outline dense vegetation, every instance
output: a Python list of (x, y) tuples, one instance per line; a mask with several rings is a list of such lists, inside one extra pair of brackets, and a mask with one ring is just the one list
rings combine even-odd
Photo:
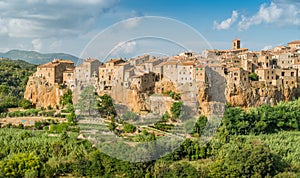
[[(198, 142), (208, 121), (205, 116), (201, 116), (194, 122), (186, 122), (185, 129), (189, 130), (190, 138), (185, 140), (170, 153), (163, 155), (159, 160), (135, 163), (119, 160), (104, 154), (102, 150), (93, 146), (90, 141), (78, 139), (79, 129), (78, 122), (74, 107), (80, 110), (83, 116), (99, 114), (110, 122), (106, 125), (95, 125), (112, 131), (119, 136), (123, 134), (130, 137), (133, 142), (148, 142), (157, 141), (156, 148), (160, 148), (159, 136), (155, 135), (154, 131), (168, 132), (177, 127), (175, 121), (184, 122), (181, 118), (183, 103), (179, 100), (181, 96), (173, 92), (166, 93), (171, 97), (180, 101), (174, 102), (170, 113), (164, 114), (159, 121), (149, 127), (150, 131), (145, 128), (142, 130), (131, 123), (140, 119), (138, 115), (132, 112), (125, 113), (121, 118), (117, 118), (115, 109), (111, 97), (107, 95), (100, 96), (96, 95), (92, 87), (86, 87), (81, 96), (82, 100), (77, 105), (73, 106), (71, 90), (67, 91), (61, 98), (59, 113), (51, 108), (38, 110), (30, 109), (23, 111), (16, 111), (8, 113), (0, 112), (0, 119), (8, 119), (12, 117), (32, 116), (53, 117), (39, 122), (35, 122), (34, 126), (25, 127), (21, 124), (16, 126), (9, 124), (0, 129), (0, 177), (52, 177), (59, 176), (82, 177), (188, 177), (278, 177), (300, 177), (300, 149), (298, 145), (300, 141), (300, 99), (289, 102), (281, 102), (274, 106), (266, 105), (245, 110), (241, 108), (228, 106), (218, 131), (212, 140), (206, 144)], [(29, 75), (35, 70), (35, 66), (21, 61), (1, 60), (0, 65), (0, 108), (3, 112), (8, 107), (14, 107), (19, 106), (30, 107), (30, 103), (21, 99)], [(119, 145), (116, 149), (122, 154), (132, 148)], [(54, 117), (66, 117), (67, 122), (59, 123)], [(149, 152), (142, 152), (144, 158), (154, 156)]]
[[(115, 159), (104, 154), (100, 149), (93, 147), (89, 141), (77, 139), (78, 133), (70, 130), (66, 132), (66, 128), (60, 127), (60, 132), (46, 131), (34, 131), (2, 128), (0, 131), (0, 168), (1, 172), (0, 177), (31, 177), (41, 176), (40, 177), (61, 175), (95, 177), (97, 176), (102, 177), (300, 177), (300, 150), (297, 144), (300, 142), (300, 136), (299, 127), (294, 123), (299, 123), (298, 114), (300, 100), (290, 102), (280, 103), (273, 107), (266, 105), (259, 107), (250, 109), (246, 111), (239, 108), (232, 107), (228, 108), (218, 132), (213, 139), (208, 144), (204, 145), (200, 144), (196, 138), (187, 139), (176, 149), (172, 152), (155, 161), (136, 163), (132, 163)], [(202, 116), (197, 120), (195, 128), (191, 134), (200, 136), (208, 119)], [(144, 131), (134, 137), (134, 140), (140, 142), (155, 140), (155, 134)], [(135, 128), (128, 123), (124, 122), (126, 132), (134, 132)], [(166, 118), (171, 117), (165, 114), (161, 122)], [(60, 134), (50, 136), (49, 133), (58, 133)], [(145, 157), (149, 156), (148, 153), (143, 153)], [(135, 117), (128, 113), (128, 117)]]
[(36, 69), (36, 66), (20, 60), (10, 60), (6, 59), (8, 60), (0, 60), (0, 112), (4, 112), (7, 108), (12, 107), (22, 106), (26, 108), (30, 107), (30, 102), (27, 101), (23, 99), (25, 89), (29, 76), (33, 74)]

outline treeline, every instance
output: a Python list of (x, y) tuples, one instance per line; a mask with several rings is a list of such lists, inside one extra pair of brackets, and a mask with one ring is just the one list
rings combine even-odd
[(23, 99), (26, 86), (29, 76), (30, 76), (34, 73), (36, 69), (36, 65), (30, 64), (24, 61), (20, 60), (16, 60), (2, 59), (4, 60), (0, 60), (0, 112), (3, 112), (7, 110), (7, 108), (14, 107), (22, 106), (27, 107), (31, 104), (24, 99)]
[(238, 107), (229, 107), (226, 111), (223, 118), (222, 123), (220, 130), (220, 134), (224, 136), (229, 135), (243, 135), (256, 134), (254, 135), (262, 134), (266, 134), (275, 133), (281, 131), (300, 131), (300, 99), (297, 100), (288, 102), (281, 102), (276, 105), (272, 107), (267, 104), (262, 105), (261, 107), (251, 108), (244, 110)]

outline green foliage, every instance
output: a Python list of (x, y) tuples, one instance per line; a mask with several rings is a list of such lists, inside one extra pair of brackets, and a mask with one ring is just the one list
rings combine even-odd
[(179, 118), (182, 112), (183, 107), (183, 103), (181, 102), (174, 102), (171, 108), (171, 112), (174, 118), (177, 119)]
[(0, 162), (0, 177), (24, 177), (30, 175), (36, 175), (36, 177), (40, 174), (41, 166), (41, 162), (39, 158), (39, 157), (32, 153), (28, 154), (20, 153), (16, 154), (11, 155), (11, 157)]
[(28, 109), (33, 107), (31, 101), (27, 100), (24, 98), (22, 98), (19, 102), (19, 106), (23, 108), (24, 109)]
[(24, 104), (24, 106), (29, 103), (24, 103), (23, 96), (24, 98), (24, 93), (27, 83), (29, 76), (30, 76), (35, 72), (36, 68), (36, 66), (25, 62), (20, 60), (10, 60), (6, 59), (8, 60), (0, 60), (0, 112), (5, 112), (7, 108), (12, 107), (17, 107)]
[(124, 125), (123, 131), (126, 133), (132, 133), (136, 131), (136, 127), (133, 125), (125, 122)]
[(155, 139), (155, 134), (153, 132), (149, 133), (145, 130), (143, 130), (140, 134), (136, 135), (133, 139), (133, 141), (138, 142), (150, 142), (155, 140), (156, 138)]
[(181, 95), (180, 94), (173, 91), (168, 91), (164, 93), (169, 96), (173, 99), (176, 100), (180, 100), (181, 99)]
[(106, 116), (115, 116), (117, 115), (113, 102), (112, 98), (109, 95), (105, 94), (104, 95), (99, 97), (100, 99), (100, 101), (98, 105), (100, 114)]
[(168, 124), (163, 121), (159, 121), (154, 124), (154, 128), (162, 131), (167, 131), (165, 132), (172, 130), (172, 128), (175, 126), (172, 124)]
[(252, 73), (248, 75), (249, 79), (252, 81), (258, 81), (259, 79), (258, 75), (256, 73)]
[(155, 177), (162, 178), (178, 177), (195, 178), (199, 178), (200, 176), (196, 169), (187, 162), (182, 162), (184, 163), (174, 163), (173, 165), (167, 166), (164, 167), (160, 169), (157, 175), (155, 175)]
[(207, 122), (208, 121), (206, 116), (201, 115), (198, 119), (196, 123), (195, 122), (195, 126), (192, 133), (194, 134), (198, 134), (200, 136), (203, 132), (206, 126)]
[(60, 99), (60, 104), (61, 106), (65, 106), (69, 104), (73, 105), (71, 104), (73, 104), (72, 96), (72, 92), (69, 88), (65, 94), (63, 94), (63, 95)]
[(74, 111), (71, 112), (71, 113), (67, 115), (67, 117), (68, 123), (75, 124), (77, 123), (77, 117)]
[(80, 111), (80, 115), (83, 115), (94, 116), (98, 114), (98, 99), (97, 101), (98, 96), (97, 93), (94, 92), (94, 87), (92, 86), (87, 86), (87, 88), (86, 86), (82, 92), (81, 91), (80, 98), (77, 103), (75, 107), (77, 109)]
[(50, 128), (49, 132), (52, 133), (63, 133), (63, 132), (68, 130), (68, 124), (66, 123), (62, 123), (60, 124), (52, 124), (50, 127)]
[(293, 130), (300, 130), (300, 121), (299, 117), (300, 113), (300, 99), (288, 102), (281, 102), (273, 107), (269, 105), (263, 105), (259, 107), (255, 108), (251, 108), (247, 111), (242, 110), (241, 108), (237, 108), (231, 107), (227, 109), (225, 113), (222, 121), (222, 125), (220, 129), (223, 135), (243, 135), (254, 134), (275, 133), (284, 130), (288, 131)]
[(283, 171), (286, 165), (279, 156), (272, 153), (269, 148), (263, 145), (258, 142), (248, 143), (244, 143), (240, 141), (242, 140), (237, 140), (224, 145), (219, 151), (218, 155), (215, 161), (210, 166), (210, 177), (266, 177), (266, 176), (270, 177), (275, 175), (279, 172)]

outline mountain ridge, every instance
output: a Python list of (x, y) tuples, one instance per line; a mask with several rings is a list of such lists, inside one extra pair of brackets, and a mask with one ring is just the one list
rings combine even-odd
[(35, 65), (46, 63), (51, 61), (55, 58), (72, 60), (75, 63), (77, 63), (79, 59), (78, 57), (65, 53), (41, 53), (34, 51), (30, 51), (14, 49), (3, 53), (0, 53), (0, 58), (7, 58), (15, 60), (23, 60), (27, 62), (33, 64), (37, 64)]

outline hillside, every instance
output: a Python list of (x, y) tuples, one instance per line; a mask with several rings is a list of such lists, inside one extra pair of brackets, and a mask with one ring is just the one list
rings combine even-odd
[(0, 53), (0, 58), (4, 58), (15, 59), (23, 60), (32, 64), (41, 64), (46, 63), (53, 60), (54, 58), (67, 59), (74, 61), (76, 64), (78, 60), (78, 58), (72, 55), (67, 54), (63, 53), (51, 53), (43, 54), (33, 51), (14, 50), (11, 50), (5, 53)]
[(15, 60), (3, 59), (5, 60), (0, 60), (0, 112), (2, 111), (1, 110), (10, 107), (15, 107), (19, 105), (19, 104), (22, 100), (24, 93), (25, 88), (29, 77), (31, 75), (35, 72), (36, 68), (36, 65), (30, 64), (24, 61), (20, 60)]

